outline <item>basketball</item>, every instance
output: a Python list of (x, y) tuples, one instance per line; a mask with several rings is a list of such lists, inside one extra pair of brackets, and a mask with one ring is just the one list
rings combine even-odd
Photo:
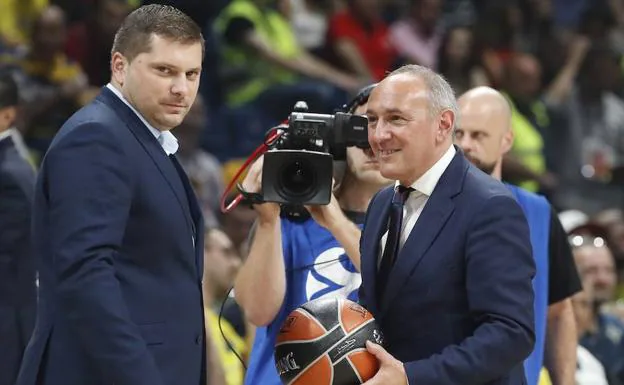
[(276, 338), (275, 351), (275, 364), (283, 384), (288, 385), (354, 385), (363, 383), (375, 375), (379, 368), (379, 363), (376, 357), (367, 351), (365, 345), (367, 340), (380, 344), (384, 343), (382, 335), (371, 313), (355, 302), (346, 299), (330, 298), (310, 301), (291, 312), (283, 324)]

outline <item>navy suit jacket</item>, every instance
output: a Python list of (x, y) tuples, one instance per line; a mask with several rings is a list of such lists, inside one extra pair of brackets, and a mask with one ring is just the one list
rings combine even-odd
[(380, 239), (387, 229), (387, 214), (393, 194), (393, 188), (385, 188), (375, 195), (369, 206), (361, 240), (362, 275), (361, 300), (376, 318), (384, 335), (386, 348), (394, 357), (403, 362), (410, 384), (445, 385), (475, 385), (480, 384), (515, 385), (526, 384), (522, 363), (534, 347), (533, 295), (532, 280), (535, 272), (527, 223), (522, 211), (509, 191), (504, 185), (472, 166), (459, 150), (440, 179), (401, 251), (392, 270), (381, 303), (375, 299), (377, 263), (380, 252)]
[(36, 304), (36, 274), (30, 245), (30, 226), (35, 174), (33, 167), (19, 154), (12, 136), (0, 140), (0, 358), (0, 385), (12, 385), (17, 375), (22, 355), (34, 327)]
[(203, 219), (187, 178), (166, 154), (154, 136), (135, 114), (109, 90), (104, 88), (97, 98), (70, 118), (55, 137), (43, 161), (36, 183), (33, 225), (33, 243), (40, 270), (40, 297), (35, 331), (25, 354), (17, 385), (141, 385), (200, 385), (205, 374), (204, 326), (201, 283), (203, 268)]

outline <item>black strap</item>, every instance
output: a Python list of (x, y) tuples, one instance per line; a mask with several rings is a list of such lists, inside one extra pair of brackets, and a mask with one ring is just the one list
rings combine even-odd
[(260, 204), (265, 203), (263, 196), (259, 193), (255, 193), (249, 192), (243, 189), (242, 185), (239, 183), (236, 184), (237, 188), (243, 198), (240, 203), (252, 206), (256, 204)]

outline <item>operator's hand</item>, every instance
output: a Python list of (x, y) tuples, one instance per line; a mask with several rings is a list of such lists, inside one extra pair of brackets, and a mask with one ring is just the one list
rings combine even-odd
[[(263, 156), (260, 156), (252, 165), (242, 183), (242, 188), (246, 191), (252, 193), (261, 193), (263, 160)], [(261, 204), (254, 204), (253, 207), (258, 215), (258, 220), (261, 222), (269, 222), (274, 221), (279, 217), (280, 209), (279, 204), (271, 202), (266, 202)]]
[[(329, 204), (325, 205), (309, 205), (305, 207), (309, 212), (314, 220), (321, 226), (325, 228), (331, 232), (334, 225), (335, 226), (340, 225), (340, 219), (344, 219), (344, 215), (340, 206), (334, 194), (332, 193)], [(332, 184), (336, 184), (334, 180)]]

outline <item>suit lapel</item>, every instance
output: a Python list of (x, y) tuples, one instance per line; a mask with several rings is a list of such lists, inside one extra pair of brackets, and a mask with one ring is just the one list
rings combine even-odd
[(378, 271), (377, 265), (380, 249), (380, 239), (387, 230), (387, 219), (393, 192), (393, 188), (391, 187), (382, 191), (376, 198), (375, 205), (370, 205), (370, 212), (367, 219), (365, 231), (368, 236), (374, 237), (369, 245), (367, 245), (367, 249), (362, 251), (362, 270), (364, 289), (367, 294), (367, 301), (366, 305), (373, 314), (378, 314), (378, 308), (376, 292), (376, 279)]
[(197, 271), (200, 273), (200, 280), (203, 273), (203, 260), (204, 256), (203, 249), (204, 222), (202, 212), (193, 189), (189, 180), (180, 163), (175, 155), (170, 155), (171, 159), (178, 172), (186, 193), (188, 203), (193, 223), (194, 236), (195, 242), (195, 254)]
[(443, 174), (428, 200), (408, 238), (400, 252), (390, 275), (381, 306), (381, 310), (383, 314), (392, 301), (420, 263), (450, 217), (454, 210), (454, 204), (452, 198), (460, 192), (463, 184), (463, 179), (468, 166), (462, 154), (459, 150)]
[(127, 125), (156, 165), (162, 175), (172, 190), (186, 218), (189, 233), (193, 234), (192, 230), (193, 219), (191, 215), (188, 200), (184, 188), (183, 183), (174, 165), (167, 155), (158, 141), (155, 137), (132, 110), (109, 89), (104, 87), (97, 99), (112, 108), (117, 114), (121, 115), (122, 119)]
[(417, 222), (400, 252), (397, 260), (392, 270), (384, 295), (381, 308), (383, 313), (394, 298), (418, 265), (429, 248), (450, 216), (454, 209), (454, 205), (450, 198), (441, 196), (434, 193), (429, 199)]

